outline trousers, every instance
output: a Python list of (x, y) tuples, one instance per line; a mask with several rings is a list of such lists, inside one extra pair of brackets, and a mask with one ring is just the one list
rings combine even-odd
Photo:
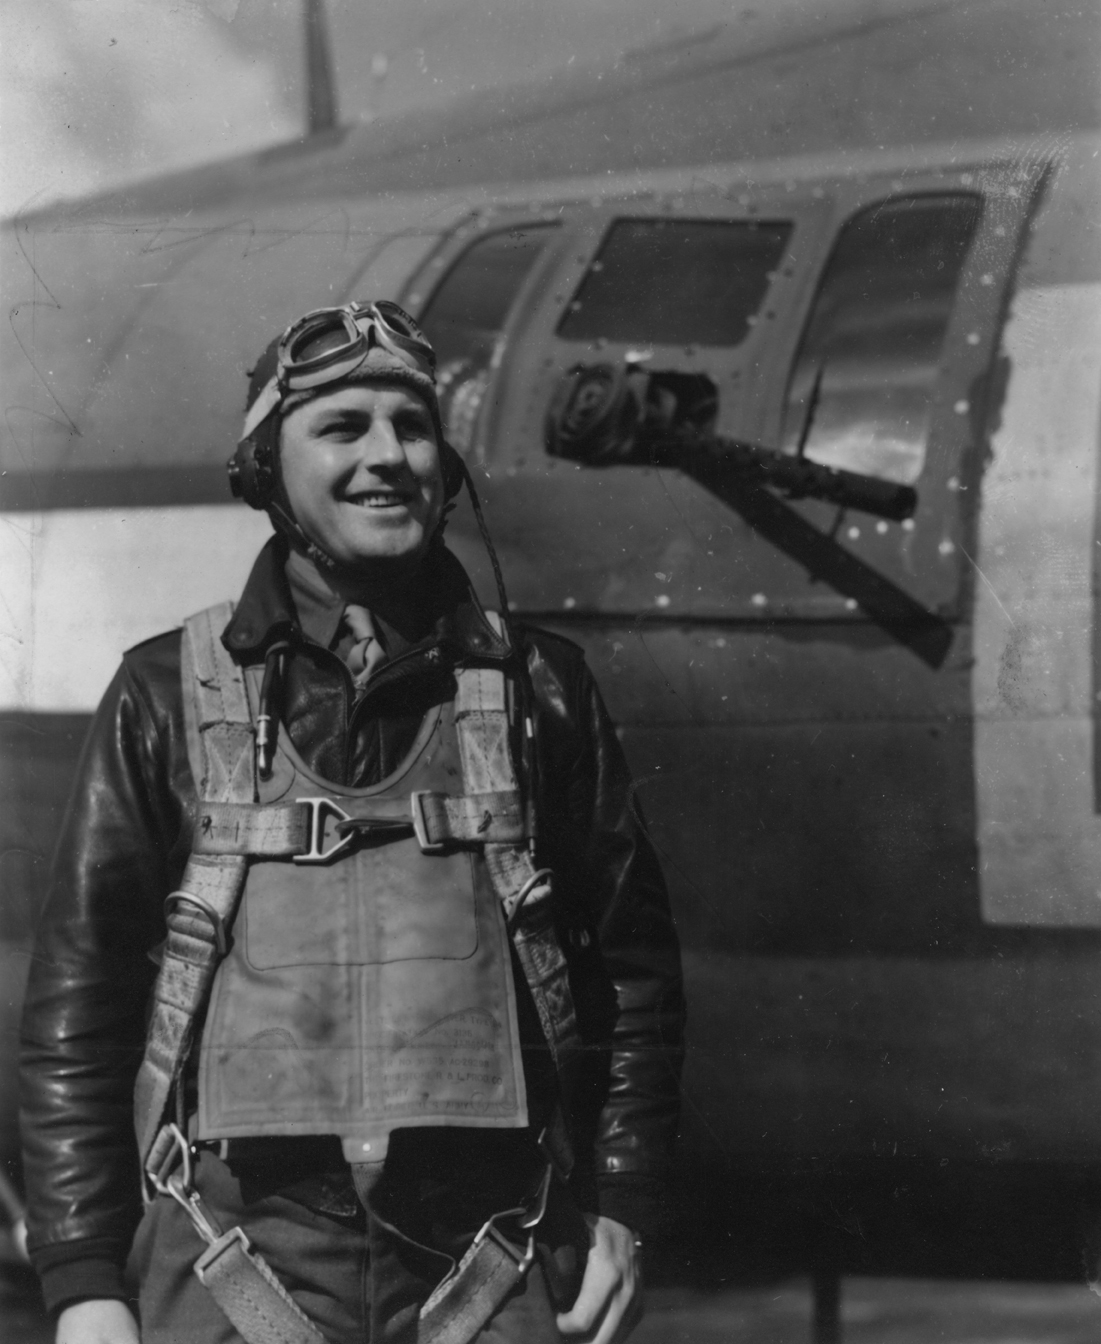
[[(360, 1205), (351, 1182), (339, 1172), (294, 1179), (294, 1171), (262, 1173), (249, 1165), (224, 1161), (212, 1150), (202, 1150), (195, 1164), (194, 1183), (205, 1206), (223, 1231), (240, 1226), (298, 1304), (331, 1344), (416, 1344), (419, 1309), (478, 1229), (433, 1228), (433, 1206), (416, 1187), (379, 1192), (382, 1211)], [(193, 1273), (193, 1265), (205, 1247), (184, 1211), (173, 1199), (160, 1196), (147, 1208), (134, 1240), (128, 1271), (137, 1282), (142, 1344), (242, 1344), (240, 1336)], [(561, 1338), (554, 1319), (576, 1296), (584, 1266), (580, 1215), (558, 1196), (539, 1235), (538, 1255), (530, 1270), (477, 1336), (478, 1344), (555, 1344)], [(394, 1206), (406, 1216), (402, 1220), (436, 1245), (410, 1237), (386, 1217)]]

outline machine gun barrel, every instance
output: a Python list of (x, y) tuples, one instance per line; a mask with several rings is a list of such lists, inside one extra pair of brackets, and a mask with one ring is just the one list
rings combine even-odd
[(698, 468), (736, 473), (778, 488), (792, 498), (815, 498), (897, 521), (913, 516), (919, 501), (914, 487), (846, 470), (829, 467), (800, 456), (721, 436), (708, 435), (665, 439), (653, 445), (657, 455), (669, 463), (684, 462), (686, 451), (696, 456)]

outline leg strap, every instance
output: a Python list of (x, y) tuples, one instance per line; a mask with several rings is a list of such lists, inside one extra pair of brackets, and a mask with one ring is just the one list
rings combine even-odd
[[(545, 1214), (552, 1173), (549, 1164), (531, 1207), (510, 1210), (489, 1219), (454, 1270), (441, 1281), (421, 1309), (417, 1335), (418, 1344), (471, 1344), (508, 1295), (525, 1277), (534, 1259), (534, 1230)], [(522, 1248), (505, 1236), (498, 1226), (501, 1221), (512, 1221), (526, 1237), (526, 1243)]]
[(247, 1344), (324, 1344), (324, 1337), (302, 1312), (259, 1253), (252, 1249), (248, 1238), (240, 1227), (235, 1227), (212, 1243), (195, 1264), (193, 1271)]
[(417, 1336), (418, 1344), (470, 1344), (512, 1290), (522, 1281), (532, 1261), (534, 1250), (531, 1235), (525, 1249), (521, 1250), (506, 1239), (490, 1222), (481, 1232), (454, 1271), (436, 1289), (421, 1310)]
[(176, 1125), (165, 1125), (157, 1135), (146, 1166), (146, 1177), (158, 1193), (173, 1198), (184, 1210), (198, 1235), (208, 1246), (194, 1266), (194, 1273), (247, 1344), (325, 1344), (324, 1336), (304, 1314), (239, 1226), (223, 1234), (202, 1203), (192, 1181), (190, 1150), (186, 1139)]

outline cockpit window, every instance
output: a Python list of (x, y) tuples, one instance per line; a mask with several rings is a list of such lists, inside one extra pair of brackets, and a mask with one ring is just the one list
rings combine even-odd
[(419, 321), (435, 348), (438, 362), (437, 378), (442, 419), (450, 441), (464, 453), (471, 446), (479, 412), (492, 371), (500, 357), (497, 352), (509, 314), (523, 284), (557, 227), (554, 223), (540, 223), (486, 234), (471, 245), (456, 261), (434, 292)]
[(962, 194), (917, 196), (880, 203), (854, 216), (844, 227), (826, 267), (790, 381), (784, 420), (783, 443), (787, 451), (797, 451), (809, 415), (812, 416), (804, 454), (818, 463), (909, 484), (919, 479), (924, 463), (934, 387), (946, 331), (962, 267), (981, 214), (980, 198)]
[(604, 340), (649, 344), (733, 346), (744, 340), (784, 252), (792, 226), (787, 222), (693, 221), (674, 219), (620, 219), (613, 224), (558, 327), (558, 336), (570, 341)]

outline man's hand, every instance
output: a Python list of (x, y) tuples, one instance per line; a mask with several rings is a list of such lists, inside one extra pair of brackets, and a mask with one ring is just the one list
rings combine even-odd
[(123, 1302), (115, 1299), (93, 1299), (78, 1303), (64, 1309), (59, 1317), (55, 1344), (140, 1344), (139, 1330), (134, 1317)]
[(582, 1286), (576, 1300), (570, 1310), (557, 1316), (557, 1329), (565, 1336), (582, 1336), (588, 1344), (622, 1344), (642, 1317), (642, 1286), (639, 1245), (634, 1233), (623, 1225), (610, 1219), (586, 1214), (591, 1240)]

